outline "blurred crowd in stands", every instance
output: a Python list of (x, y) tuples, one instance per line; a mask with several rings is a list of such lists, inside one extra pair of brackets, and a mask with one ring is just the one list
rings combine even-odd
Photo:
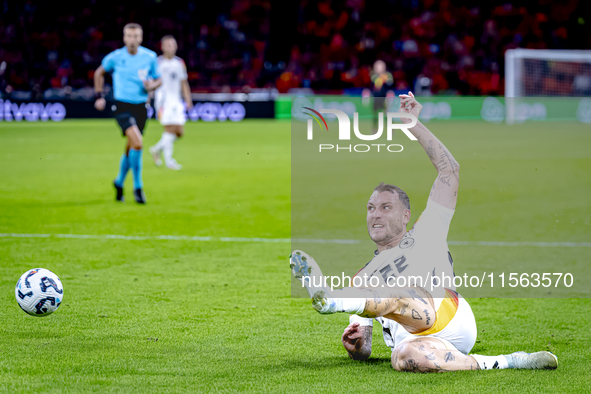
[[(445, 0), (283, 0), (220, 0), (210, 4), (194, 0), (173, 3), (161, 0), (101, 1), (97, 0), (61, 3), (31, 0), (15, 1), (4, 0), (0, 4), (0, 91), (4, 96), (28, 91), (32, 99), (39, 98), (51, 91), (92, 93), (93, 72), (107, 53), (122, 46), (122, 27), (130, 21), (141, 23), (144, 30), (144, 46), (160, 53), (159, 40), (163, 35), (171, 34), (178, 38), (178, 55), (185, 60), (189, 73), (189, 81), (193, 92), (247, 92), (257, 88), (276, 89), (280, 92), (309, 87), (315, 91), (334, 92), (372, 86), (372, 66), (377, 59), (384, 60), (394, 90), (412, 89), (427, 94), (470, 95), (503, 95), (504, 52), (511, 48), (591, 49), (591, 14), (588, 4), (582, 0), (540, 0), (536, 2)], [(293, 32), (281, 28), (281, 21), (272, 23), (273, 7), (283, 7), (289, 2), (294, 12), (278, 13), (279, 17), (288, 19), (285, 24)], [(269, 41), (278, 38), (285, 51), (283, 59), (272, 56)]]

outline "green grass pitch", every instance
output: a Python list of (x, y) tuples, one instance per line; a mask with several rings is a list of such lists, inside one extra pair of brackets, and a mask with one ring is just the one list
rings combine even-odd
[[(309, 300), (290, 297), (289, 243), (222, 241), (223, 237), (290, 238), (290, 123), (285, 121), (246, 121), (239, 123), (188, 123), (185, 137), (176, 144), (175, 155), (184, 170), (176, 172), (154, 166), (148, 154), (144, 152), (144, 182), (149, 204), (140, 207), (131, 200), (131, 173), (126, 181), (126, 204), (115, 204), (112, 183), (124, 143), (113, 119), (54, 123), (0, 123), (0, 234), (170, 235), (215, 237), (210, 241), (187, 240), (0, 237), (0, 393), (63, 392), (315, 392), (342, 393), (373, 391), (396, 392), (586, 393), (590, 391), (591, 303), (588, 299), (469, 299), (478, 323), (478, 337), (473, 353), (500, 354), (520, 350), (550, 350), (559, 356), (557, 371), (480, 371), (425, 375), (394, 372), (390, 365), (390, 350), (384, 345), (380, 329), (374, 330), (373, 353), (368, 362), (351, 362), (340, 344), (340, 337), (349, 320), (347, 315), (320, 316), (312, 310)], [(521, 188), (519, 176), (498, 187), (498, 195), (479, 193), (468, 181), (478, 182), (480, 170), (489, 165), (500, 142), (492, 139), (478, 148), (477, 156), (461, 146), (467, 134), (454, 134), (454, 129), (483, 126), (477, 122), (432, 122), (432, 130), (444, 140), (463, 166), (458, 214), (452, 223), (449, 239), (482, 240), (589, 241), (590, 130), (579, 125), (571, 131), (572, 155), (558, 154), (547, 144), (540, 145), (535, 123), (520, 128), (514, 144), (523, 144), (526, 160), (545, 155), (555, 161), (542, 169), (553, 172), (559, 187), (547, 184), (549, 202), (566, 201), (559, 218), (574, 222), (577, 232), (564, 229), (546, 237), (541, 228), (527, 228), (528, 212), (522, 210), (515, 228), (509, 227), (506, 234), (492, 228), (508, 219), (501, 202), (511, 200), (506, 191)], [(48, 268), (60, 276), (65, 287), (64, 302), (56, 314), (37, 319), (22, 312), (14, 299), (14, 284), (25, 270), (36, 267)], [(451, 246), (457, 270), (470, 270), (470, 263), (488, 258), (528, 259), (540, 252), (531, 247), (495, 248), (488, 246)], [(470, 203), (463, 187), (482, 201), (493, 201), (486, 223), (477, 222), (478, 207)], [(524, 167), (501, 154), (495, 162), (501, 172)], [(162, 131), (152, 120), (147, 127), (146, 147), (156, 142)], [(417, 181), (429, 188), (435, 173), (422, 174)], [(565, 253), (588, 254), (590, 248), (573, 248)], [(543, 222), (539, 204), (533, 208), (536, 220)], [(488, 228), (481, 238), (474, 230), (479, 224)], [(560, 261), (555, 247), (547, 252)], [(471, 210), (462, 215), (462, 203)]]

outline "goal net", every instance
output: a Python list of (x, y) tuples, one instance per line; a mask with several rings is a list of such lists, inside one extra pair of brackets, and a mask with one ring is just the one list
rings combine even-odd
[[(521, 104), (531, 101), (525, 98), (534, 98), (546, 97), (543, 101), (552, 102), (550, 106), (558, 117), (567, 115), (561, 109), (561, 103), (572, 108), (573, 104), (578, 107), (582, 101), (584, 106), (588, 106), (591, 100), (582, 98), (591, 96), (591, 50), (547, 50), (525, 49), (513, 49), (505, 51), (505, 91), (507, 123), (519, 122), (520, 116), (519, 109)], [(549, 115), (550, 119), (555, 117)]]

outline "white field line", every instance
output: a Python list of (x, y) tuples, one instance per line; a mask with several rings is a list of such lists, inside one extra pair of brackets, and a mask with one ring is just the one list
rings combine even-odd
[[(110, 239), (123, 240), (162, 240), (185, 241), (212, 242), (235, 242), (258, 243), (289, 243), (293, 242), (300, 243), (341, 244), (357, 244), (363, 242), (359, 240), (335, 239), (300, 239), (280, 238), (254, 238), (232, 237), (193, 236), (173, 235), (132, 236), (128, 235), (115, 235), (111, 234), (103, 235), (71, 234), (37, 234), (15, 233), (0, 233), (0, 238), (53, 238), (76, 239), (89, 239), (106, 240)], [(485, 241), (448, 241), (448, 245), (459, 246), (514, 246), (537, 247), (591, 247), (591, 242), (507, 242)]]
[(448, 245), (467, 246), (519, 246), (542, 247), (591, 247), (591, 242), (509, 242), (487, 241), (448, 241)]

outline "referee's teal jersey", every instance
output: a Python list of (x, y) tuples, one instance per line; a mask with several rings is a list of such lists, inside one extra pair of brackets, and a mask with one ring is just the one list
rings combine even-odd
[(136, 104), (145, 103), (148, 98), (148, 92), (144, 89), (143, 81), (150, 79), (156, 79), (160, 77), (158, 70), (157, 57), (156, 53), (144, 47), (140, 46), (136, 54), (132, 55), (128, 52), (127, 47), (123, 47), (112, 52), (105, 57), (101, 63), (106, 72), (112, 73), (114, 88), (114, 96), (116, 100), (129, 103)]

